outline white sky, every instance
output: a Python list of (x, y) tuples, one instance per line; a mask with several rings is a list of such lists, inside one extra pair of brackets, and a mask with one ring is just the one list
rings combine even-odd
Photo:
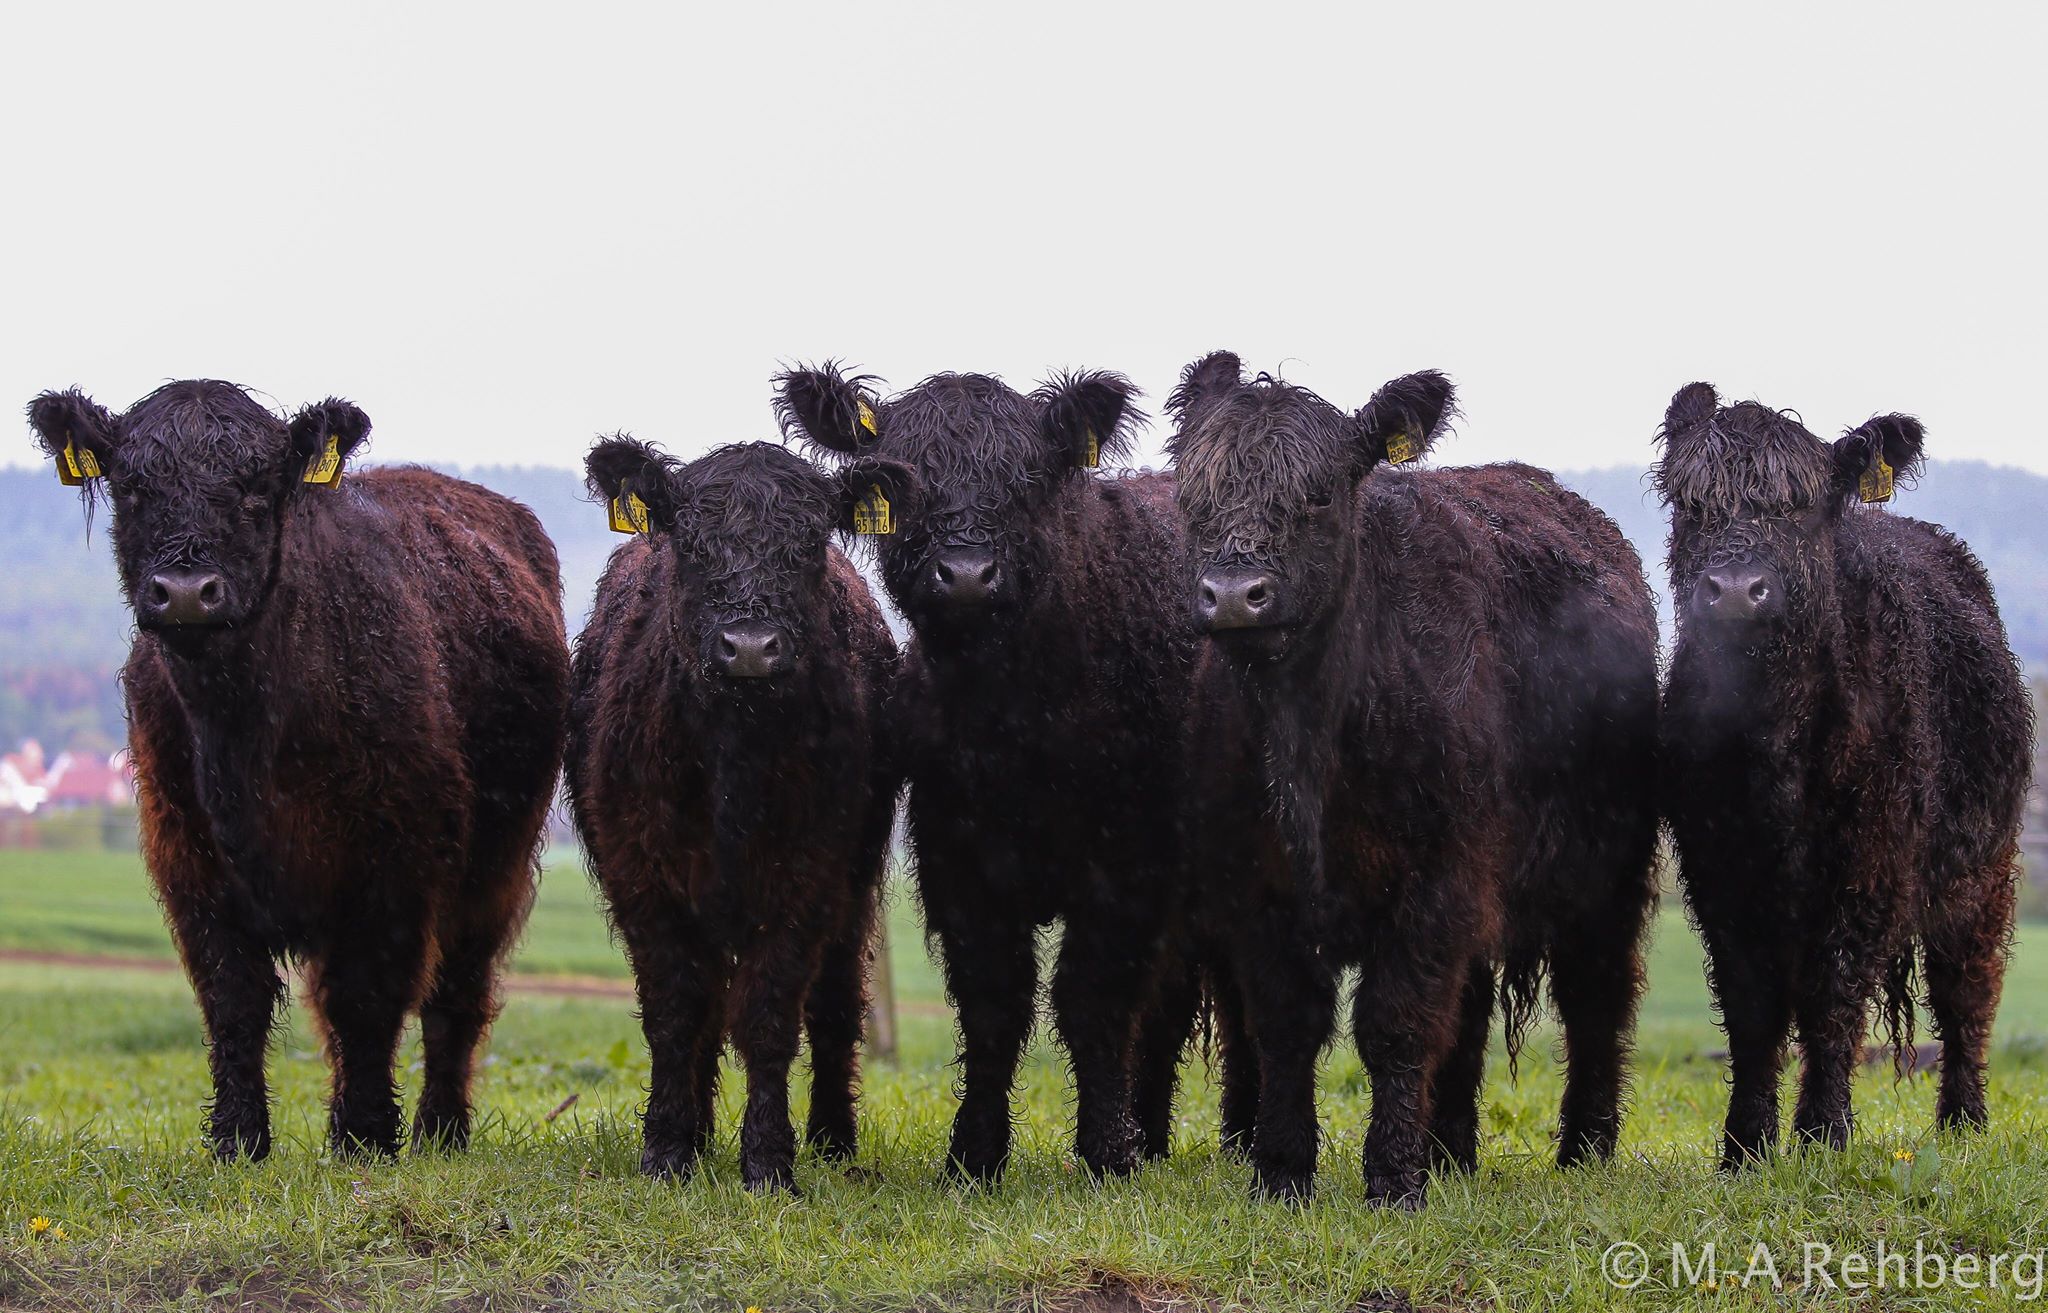
[[(168, 377), (226, 376), (292, 405), (334, 392), (367, 408), (377, 459), (575, 464), (595, 431), (627, 428), (681, 452), (771, 433), (768, 377), (779, 361), (841, 356), (904, 386), (937, 369), (991, 370), (1026, 384), (1054, 365), (1118, 368), (1160, 401), (1187, 359), (1223, 345), (1354, 407), (1388, 376), (1434, 365), (1457, 379), (1468, 421), (1438, 457), (1451, 464), (1512, 455), (1560, 468), (1646, 461), (1665, 402), (1687, 380), (1799, 410), (1824, 437), (1881, 409), (1927, 419), (1931, 453), (2048, 468), (2039, 432), (2048, 296), (2048, 5), (1613, 5), (1560, 17), (1546, 7), (1031, 4), (496, 7), (357, 6), (9, 5), (1, 18), (0, 405), (75, 382), (118, 409)], [(23, 425), (0, 459), (34, 460)]]

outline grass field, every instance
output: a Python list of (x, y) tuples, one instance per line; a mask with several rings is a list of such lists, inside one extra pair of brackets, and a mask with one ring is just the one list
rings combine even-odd
[[(2025, 1284), (1851, 1293), (1800, 1283), (1803, 1243), (1868, 1254), (1876, 1244), (1987, 1256), (2048, 1247), (2041, 1202), (2048, 1193), (2048, 927), (2023, 935), (2001, 1013), (1990, 1136), (1931, 1138), (1932, 1084), (1868, 1071), (1858, 1083), (1859, 1142), (1848, 1154), (1795, 1154), (1733, 1179), (1710, 1170), (1725, 1090), (1695, 944), (1681, 917), (1666, 915), (1656, 939), (1634, 1109), (1617, 1163), (1563, 1174), (1547, 1165), (1559, 1083), (1545, 1043), (1533, 1045), (1513, 1083), (1498, 1050), (1487, 1088), (1481, 1173), (1433, 1183), (1430, 1208), (1417, 1217), (1367, 1207), (1357, 1172), (1368, 1093), (1356, 1059), (1342, 1046), (1325, 1061), (1322, 1109), (1327, 1139), (1317, 1203), (1301, 1211), (1250, 1203), (1246, 1168), (1214, 1151), (1215, 1094), (1196, 1067), (1173, 1160), (1121, 1183), (1090, 1185), (1064, 1152), (1068, 1086), (1042, 1043), (1026, 1071), (1017, 1159), (1000, 1189), (966, 1194), (934, 1184), (952, 1106), (951, 1023), (905, 899), (892, 907), (891, 941), (902, 1012), (900, 1065), (868, 1068), (859, 1173), (800, 1163), (800, 1197), (752, 1198), (736, 1180), (737, 1073), (723, 1087), (724, 1132), (709, 1171), (681, 1187), (637, 1177), (637, 1114), (647, 1074), (644, 1046), (625, 1000), (518, 993), (506, 1007), (479, 1083), (482, 1131), (471, 1154), (368, 1165), (328, 1160), (318, 1139), (325, 1069), (301, 1014), (272, 1048), (279, 1149), (264, 1165), (216, 1165), (199, 1147), (203, 1033), (179, 973), (0, 961), (0, 1307), (363, 1308), (1131, 1307), (1156, 1302), (1309, 1309), (1783, 1307), (1998, 1307), (2025, 1301)], [(163, 957), (170, 949), (132, 857), (0, 853), (0, 950)], [(623, 977), (578, 868), (552, 868), (516, 970)], [(1670, 1281), (1670, 1248), (1715, 1242), (1724, 1271), (1744, 1271), (1759, 1240), (1776, 1260), (1785, 1287)], [(1653, 1254), (1651, 1279), (1631, 1292), (1602, 1279), (1601, 1255), (1622, 1240)]]

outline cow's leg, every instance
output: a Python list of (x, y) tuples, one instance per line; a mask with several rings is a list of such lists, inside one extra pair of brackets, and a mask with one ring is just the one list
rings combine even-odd
[(1010, 1099), (1020, 1057), (1035, 1018), (1037, 982), (1034, 926), (1017, 919), (976, 926), (949, 920), (938, 931), (948, 991), (957, 1012), (961, 1043), (962, 1097), (952, 1130), (947, 1166), (949, 1176), (983, 1184), (999, 1179), (1008, 1161), (1012, 1128)]
[(829, 1160), (850, 1160), (856, 1153), (859, 1047), (868, 1005), (867, 976), (874, 899), (870, 895), (865, 904), (849, 912), (848, 924), (826, 949), (820, 970), (805, 1003), (807, 1033), (810, 1041), (811, 1091), (805, 1139)]
[(213, 1090), (206, 1133), (213, 1153), (221, 1158), (266, 1158), (272, 1145), (265, 1063), (267, 1040), (286, 992), (259, 909), (228, 874), (196, 790), (189, 734), (181, 718), (165, 714), (177, 701), (150, 664), (131, 662), (127, 674), (132, 744), (138, 776), (137, 801), (142, 854), (203, 1015)]
[(523, 925), (534, 894), (530, 841), (511, 854), (498, 854), (502, 866), (471, 885), (445, 915), (441, 931), (442, 953), (432, 987), (420, 1009), (425, 1082), (413, 1123), (412, 1142), (415, 1148), (438, 1147), (458, 1150), (467, 1147), (471, 1122), (470, 1088), (476, 1050), (497, 1014), (496, 976), (503, 957)]
[(401, 1114), (393, 1074), (397, 1046), (407, 1013), (419, 997), (426, 962), (425, 911), (417, 905), (396, 905), (394, 900), (361, 915), (378, 929), (326, 944), (309, 965), (312, 1000), (327, 1036), (333, 1086), (330, 1101), (329, 1142), (337, 1154), (397, 1154)]
[(799, 1047), (806, 998), (818, 974), (822, 949), (813, 930), (800, 924), (772, 927), (749, 945), (736, 968), (729, 1006), (734, 1047), (746, 1072), (746, 1100), (739, 1143), (742, 1181), (752, 1191), (793, 1188), (796, 1139), (789, 1112), (788, 1076)]
[(1573, 920), (1564, 927), (1550, 953), (1551, 993), (1560, 1018), (1566, 1059), (1565, 1088), (1560, 1111), (1559, 1166), (1610, 1158), (1619, 1137), (1636, 1013), (1643, 985), (1641, 945), (1652, 896), (1639, 872), (1628, 873), (1604, 918)]
[(1434, 1170), (1474, 1172), (1478, 1164), (1478, 1105), (1484, 1074), (1494, 1000), (1494, 976), (1489, 963), (1476, 959), (1469, 967), (1462, 993), (1456, 1038), (1452, 1049), (1435, 1073), (1430, 1089), (1430, 1160)]
[(910, 824), (918, 859), (915, 871), (928, 930), (937, 940), (941, 967), (959, 1027), (960, 1104), (954, 1119), (944, 1172), (949, 1179), (988, 1184), (1000, 1178), (1008, 1160), (1012, 1130), (1010, 1097), (1020, 1058), (1034, 1021), (1037, 1002), (1036, 927), (1025, 910), (1002, 898), (997, 890), (1011, 886), (987, 875), (990, 866), (1006, 866), (1011, 881), (1022, 880), (1022, 865), (1001, 839), (970, 830), (971, 802), (947, 791), (948, 781), (942, 777), (929, 782), (913, 780), (909, 806)]
[(1306, 932), (1285, 914), (1268, 910), (1234, 942), (1234, 974), (1242, 987), (1247, 1021), (1256, 1049), (1259, 1072), (1259, 1094), (1252, 1150), (1256, 1189), (1264, 1197), (1300, 1202), (1312, 1196), (1318, 1149), (1315, 1090), (1315, 1064), (1334, 1027), (1336, 981), (1306, 942)]
[(1189, 955), (1177, 952), (1165, 957), (1159, 983), (1144, 1007), (1139, 1024), (1134, 1066), (1132, 1104), (1143, 1158), (1162, 1161), (1169, 1153), (1179, 1065), (1196, 1026), (1201, 1006), (1201, 981), (1199, 968)]
[(811, 1050), (812, 1080), (805, 1139), (829, 1160), (848, 1161), (856, 1155), (861, 1042), (870, 1011), (869, 970), (874, 953), (882, 950), (876, 941), (876, 925), (882, 903), (890, 837), (895, 820), (896, 777), (883, 771), (871, 781), (872, 792), (854, 850), (851, 867), (852, 895), (844, 923), (836, 939), (829, 945), (805, 1006)]
[(1157, 932), (1150, 927), (1088, 909), (1068, 916), (1051, 992), (1055, 1024), (1072, 1066), (1076, 1090), (1075, 1150), (1084, 1165), (1097, 1176), (1129, 1174), (1136, 1167), (1138, 1138), (1131, 1112), (1131, 1073), (1138, 1014), (1157, 955)]
[(624, 941), (634, 978), (641, 1022), (650, 1051), (651, 1075), (643, 1132), (642, 1172), (652, 1176), (687, 1178), (711, 1139), (711, 1109), (704, 1089), (707, 1058), (713, 1081), (724, 1034), (725, 958), (705, 943), (701, 927), (680, 901), (658, 891), (613, 895), (612, 917)]
[(1436, 958), (1434, 945), (1412, 928), (1394, 925), (1363, 963), (1353, 1013), (1354, 1035), (1372, 1087), (1372, 1106), (1362, 1160), (1369, 1201), (1417, 1209), (1424, 1203), (1430, 1144), (1432, 1082), (1451, 1054), (1458, 1038), (1470, 960), (1445, 965)]
[(213, 1153), (222, 1160), (242, 1156), (261, 1161), (271, 1151), (271, 1136), (265, 1062), (268, 1038), (286, 990), (263, 938), (247, 927), (229, 899), (210, 897), (191, 882), (168, 883), (159, 876), (159, 888), (178, 948), (201, 1009), (206, 1030), (213, 1095), (208, 1117), (208, 1137)]
[(1869, 991), (1857, 964), (1832, 964), (1804, 991), (1795, 1008), (1802, 1050), (1800, 1088), (1793, 1115), (1793, 1132), (1803, 1141), (1838, 1149), (1847, 1147), (1853, 1126), (1852, 1081), (1866, 1029)]
[(726, 986), (721, 982), (695, 1032), (696, 1039), (686, 1056), (688, 1071), (681, 1079), (686, 1082), (682, 1088), (683, 1123), (687, 1128), (687, 1144), (693, 1158), (700, 1158), (712, 1149), (717, 1124), (716, 1111), (721, 1066), (726, 1046)]
[(1891, 955), (1883, 947), (1890, 915), (1886, 911), (1860, 902), (1838, 907), (1818, 935), (1803, 948), (1795, 1008), (1803, 1059), (1799, 1093), (1793, 1116), (1794, 1133), (1802, 1140), (1838, 1149), (1847, 1147), (1853, 1126), (1852, 1081), (1865, 1036), (1870, 1002), (1878, 991), (1882, 972)]
[(1928, 996), (1942, 1050), (1936, 1124), (1943, 1128), (1982, 1128), (1987, 1122), (1985, 1064), (1990, 1033), (2006, 970), (2016, 892), (2008, 859), (1973, 880), (1975, 900), (1932, 927), (1923, 946)]
[(1215, 952), (1208, 957), (1208, 994), (1212, 1008), (1220, 1076), (1220, 1146), (1227, 1154), (1250, 1158), (1259, 1104), (1259, 1060), (1248, 1030), (1244, 1000), (1227, 955)]
[(1723, 1169), (1733, 1169), (1770, 1152), (1776, 1145), (1779, 1127), (1778, 1090), (1792, 1010), (1785, 975), (1773, 949), (1775, 935), (1750, 922), (1724, 924), (1719, 918), (1700, 917), (1708, 950), (1710, 980), (1730, 1047), (1731, 1090), (1720, 1161)]

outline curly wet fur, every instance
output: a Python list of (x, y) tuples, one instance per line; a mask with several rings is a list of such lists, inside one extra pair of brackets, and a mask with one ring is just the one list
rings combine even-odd
[[(789, 1186), (795, 1152), (786, 1084), (802, 1030), (811, 1037), (812, 1089), (806, 1139), (830, 1157), (851, 1158), (855, 1148), (855, 1103), (871, 934), (900, 775), (888, 747), (894, 645), (876, 603), (847, 559), (828, 542), (846, 501), (840, 483), (785, 449), (761, 443), (721, 448), (684, 466), (624, 436), (601, 442), (588, 459), (592, 490), (606, 500), (632, 488), (648, 501), (654, 528), (615, 551), (576, 649), (567, 785), (595, 881), (631, 961), (654, 1067), (641, 1164), (650, 1174), (687, 1174), (709, 1142), (718, 1058), (729, 1033), (747, 1070), (748, 1094), (741, 1136), (742, 1175), (750, 1188)], [(721, 630), (738, 621), (775, 624), (793, 653), (793, 668), (770, 679), (727, 679), (710, 662)]]
[[(1910, 1036), (1915, 958), (1943, 1045), (1938, 1119), (1945, 1127), (1985, 1121), (1984, 1056), (2013, 926), (2017, 832), (2031, 767), (2032, 712), (1982, 567), (1963, 544), (1938, 527), (1860, 504), (1854, 490), (1878, 449), (1904, 481), (1920, 469), (1921, 426), (1907, 416), (1879, 416), (1828, 446), (1789, 414), (1746, 402), (1724, 407), (1705, 383), (1678, 392), (1666, 417), (1656, 478), (1672, 516), (1670, 563), (1680, 622), (1663, 718), (1665, 800), (1688, 904), (1709, 950), (1709, 974), (1729, 1040), (1734, 1080), (1722, 1154), (1731, 1167), (1768, 1151), (1778, 1140), (1778, 1085), (1787, 1040), (1796, 1028), (1805, 1056), (1793, 1128), (1803, 1138), (1842, 1146), (1851, 1133), (1850, 1081), (1872, 1004), (1881, 1000), (1893, 1041)], [(1765, 569), (1781, 590), (1783, 608), (1769, 622), (1733, 628), (1709, 619), (1693, 599), (1705, 571), (1731, 565)]]
[(1498, 974), (1516, 1037), (1546, 968), (1565, 1028), (1568, 1075), (1558, 1157), (1566, 1163), (1611, 1152), (1619, 1126), (1627, 1049), (1641, 983), (1641, 939), (1653, 898), (1656, 619), (1636, 554), (1609, 520), (1538, 469), (1512, 464), (1461, 470), (1379, 468), (1390, 438), (1402, 432), (1424, 449), (1441, 433), (1453, 399), (1440, 374), (1397, 379), (1352, 417), (1305, 390), (1268, 378), (1241, 382), (1235, 358), (1220, 352), (1192, 365), (1172, 403), (1182, 425), (1172, 441), (1191, 547), (1184, 596), (1216, 571), (1263, 570), (1275, 624), (1211, 636), (1195, 679), (1184, 839), (1205, 924), (1226, 944), (1262, 1072), (1253, 1153), (1260, 1189), (1285, 1198), (1309, 1192), (1317, 1153), (1313, 1065), (1333, 1030), (1339, 973), (1360, 968), (1353, 1029), (1374, 1088), (1364, 1174), (1374, 1199), (1419, 1204), (1429, 1162), (1470, 1168), (1476, 1160), (1478, 1091)]
[(304, 465), (333, 432), (345, 454), (359, 447), (369, 423), (353, 405), (330, 399), (283, 421), (228, 383), (172, 383), (116, 418), (77, 394), (45, 394), (30, 409), (41, 442), (56, 452), (85, 425), (112, 495), (115, 552), (130, 596), (154, 569), (191, 564), (221, 570), (231, 589), (231, 623), (220, 629), (139, 632), (124, 672), (145, 859), (205, 1018), (214, 1088), (207, 1133), (216, 1154), (264, 1156), (272, 1145), (263, 1050), (284, 991), (277, 964), (287, 957), (302, 962), (334, 1075), (328, 1133), (337, 1150), (395, 1152), (400, 1130), (391, 1063), (407, 1011), (419, 1011), (425, 1047), (425, 1088), (412, 1125), (415, 1145), (465, 1143), (473, 1054), (495, 1012), (495, 975), (532, 902), (539, 835), (560, 763), (568, 665), (555, 552), (530, 511), (485, 489), (424, 470), (401, 467), (348, 475), (336, 489), (303, 484)]
[[(1127, 1172), (1139, 1154), (1166, 1152), (1174, 1066), (1193, 1026), (1196, 958), (1169, 938), (1180, 900), (1171, 834), (1181, 777), (1176, 753), (1194, 647), (1176, 585), (1181, 540), (1170, 480), (1156, 475), (1114, 478), (1081, 468), (1090, 432), (1107, 460), (1121, 452), (1137, 419), (1129, 383), (1112, 373), (1065, 374), (1026, 395), (987, 375), (940, 374), (890, 398), (831, 367), (794, 371), (778, 381), (779, 406), (791, 431), (830, 451), (892, 458), (915, 472), (918, 491), (896, 534), (876, 542), (884, 582), (914, 627), (895, 716), (906, 733), (910, 822), (921, 902), (959, 1015), (963, 1080), (949, 1155), (949, 1170), (976, 1181), (997, 1177), (1008, 1159), (1016, 1065), (1036, 1017), (1036, 929), (1058, 920), (1065, 930), (1051, 988), (1054, 1020), (1076, 1075), (1076, 1151), (1093, 1172)], [(949, 613), (927, 587), (936, 553), (966, 548), (991, 551), (1002, 572), (994, 603), (971, 618)], [(1147, 1010), (1155, 975), (1171, 974), (1160, 1007)], [(876, 418), (874, 435), (857, 423), (862, 398)]]

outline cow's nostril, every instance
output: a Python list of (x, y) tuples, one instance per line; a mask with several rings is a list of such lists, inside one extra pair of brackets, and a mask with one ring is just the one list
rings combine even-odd
[(1202, 584), (1201, 593), (1202, 600), (1205, 605), (1212, 608), (1216, 606), (1218, 601), (1216, 590), (1212, 584), (1206, 582)]
[(202, 604), (208, 607), (216, 607), (222, 599), (222, 585), (218, 579), (209, 579), (203, 583), (199, 591), (199, 597)]
[(781, 651), (781, 643), (779, 637), (772, 635), (767, 637), (762, 641), (761, 649), (764, 654), (771, 657), (779, 655)]
[(1254, 606), (1264, 606), (1269, 596), (1267, 586), (1262, 581), (1253, 583), (1246, 589), (1245, 598), (1248, 603)]
[(1754, 602), (1761, 604), (1766, 601), (1770, 594), (1769, 584), (1763, 579), (1754, 580), (1748, 590), (1749, 596)]
[(155, 606), (162, 607), (167, 607), (171, 600), (169, 588), (161, 577), (151, 580), (150, 599)]
[(1710, 575), (1704, 578), (1703, 587), (1707, 598), (1710, 602), (1718, 599), (1722, 592), (1722, 586), (1716, 578)]

